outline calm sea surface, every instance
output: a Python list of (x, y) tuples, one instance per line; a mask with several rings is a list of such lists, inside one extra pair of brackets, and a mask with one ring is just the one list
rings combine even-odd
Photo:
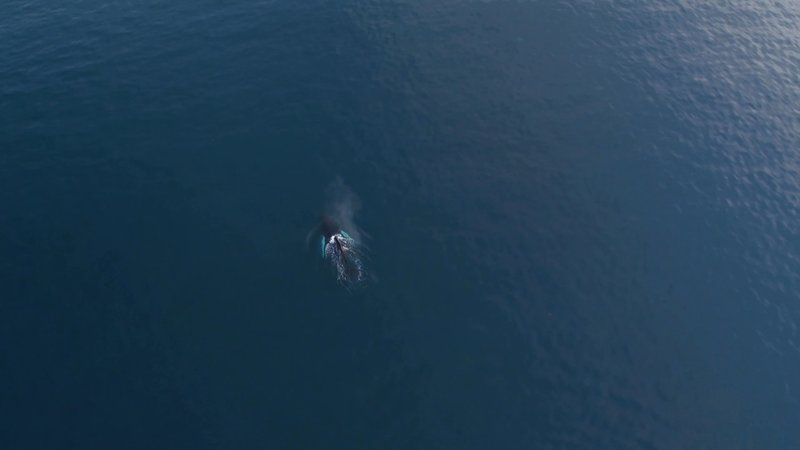
[[(0, 447), (7, 449), (726, 449), (800, 449), (800, 7), (796, 1), (417, 1), (5, 0), (0, 3)], [(361, 200), (355, 220), (367, 233), (373, 282), (361, 289), (345, 291), (304, 240), (326, 206), (326, 191), (334, 180), (342, 180)]]

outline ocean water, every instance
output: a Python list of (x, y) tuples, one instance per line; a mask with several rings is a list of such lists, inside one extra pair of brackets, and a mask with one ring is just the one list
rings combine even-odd
[[(10, 449), (800, 449), (800, 7), (795, 1), (372, 1), (4, 0), (0, 5), (0, 447)], [(326, 207), (329, 187), (340, 179), (359, 199), (352, 209), (370, 255), (371, 282), (359, 289), (345, 290), (304, 240)]]

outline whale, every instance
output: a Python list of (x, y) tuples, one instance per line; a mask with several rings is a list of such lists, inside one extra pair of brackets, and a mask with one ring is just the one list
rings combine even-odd
[(319, 232), (320, 252), (321, 256), (333, 269), (339, 283), (350, 286), (363, 282), (366, 278), (366, 273), (363, 261), (363, 247), (341, 227), (338, 222), (329, 216), (323, 214), (318, 228)]

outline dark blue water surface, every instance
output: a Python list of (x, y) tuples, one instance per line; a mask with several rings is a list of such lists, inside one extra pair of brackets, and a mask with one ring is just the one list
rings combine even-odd
[[(800, 449), (800, 6), (792, 0), (708, 2), (608, 0), (586, 1), (418, 1), (4, 0), (0, 5), (0, 448), (14, 449)], [(371, 285), (347, 292), (303, 241), (325, 206), (325, 189), (338, 177), (361, 198), (356, 222), (369, 233)]]

